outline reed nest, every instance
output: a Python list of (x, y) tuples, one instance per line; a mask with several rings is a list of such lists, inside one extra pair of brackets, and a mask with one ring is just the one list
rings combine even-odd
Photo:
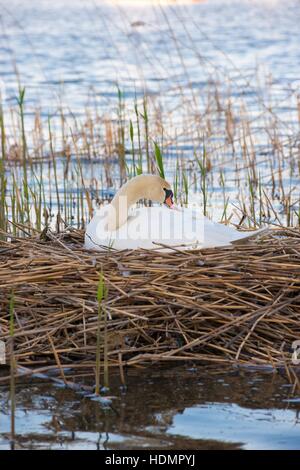
[[(74, 230), (61, 234), (48, 233), (44, 235), (0, 242), (0, 340), (8, 341), (10, 337), (11, 298), (14, 304), (14, 347), (17, 363), (23, 366), (93, 368), (95, 364), (96, 345), (100, 338), (102, 361), (104, 348), (109, 366), (139, 365), (167, 361), (206, 361), (222, 364), (267, 364), (277, 367), (291, 363), (293, 341), (300, 339), (300, 231), (295, 229), (270, 231), (246, 242), (229, 247), (183, 252), (162, 253), (161, 251), (87, 252), (82, 248), (83, 231)], [(101, 270), (107, 291), (106, 297), (102, 300), (100, 317), (97, 290)]]

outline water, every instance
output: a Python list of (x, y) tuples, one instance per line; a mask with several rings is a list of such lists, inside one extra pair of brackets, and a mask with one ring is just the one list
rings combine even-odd
[[(88, 398), (81, 397), (74, 392), (44, 384), (19, 385), (17, 395), (16, 432), (16, 448), (81, 449), (175, 449), (300, 449), (300, 397), (291, 393), (292, 388), (282, 376), (273, 373), (230, 369), (223, 370), (201, 367), (190, 368), (181, 366), (162, 369), (156, 367), (139, 371), (129, 370), (126, 378), (127, 390), (121, 391), (118, 377), (113, 377), (109, 394), (112, 398), (110, 407), (104, 407)], [(6, 389), (0, 388), (1, 409), (0, 418), (0, 449), (9, 448), (10, 417), (7, 402), (8, 395)]]
[[(113, 123), (115, 132), (118, 118), (117, 86), (123, 92), (126, 110), (125, 143), (127, 155), (131, 148), (129, 140), (129, 118), (134, 119), (133, 106), (136, 98), (140, 107), (145, 92), (148, 96), (150, 137), (160, 142), (163, 134), (166, 172), (172, 184), (176, 162), (180, 161), (189, 178), (190, 199), (200, 204), (199, 185), (195, 187), (195, 179), (199, 181), (199, 169), (194, 159), (194, 152), (201, 153), (204, 138), (211, 165), (207, 188), (212, 215), (219, 220), (223, 213), (225, 201), (229, 197), (229, 214), (234, 208), (230, 204), (241, 205), (250, 198), (249, 180), (258, 178), (279, 214), (285, 211), (286, 197), (290, 197), (291, 212), (297, 224), (299, 204), (299, 124), (300, 116), (299, 85), (300, 41), (299, 23), (300, 9), (298, 0), (278, 1), (274, 0), (252, 1), (217, 0), (193, 2), (164, 2), (164, 6), (148, 1), (53, 0), (10, 1), (0, 0), (1, 12), (0, 39), (0, 86), (4, 101), (9, 144), (14, 144), (16, 119), (11, 123), (10, 108), (15, 107), (19, 80), (26, 89), (25, 125), (28, 130), (28, 142), (33, 140), (36, 110), (40, 109), (44, 135), (38, 138), (39, 147), (49, 152), (48, 119), (50, 115), (53, 132), (57, 133), (55, 150), (61, 151), (60, 110), (65, 112), (67, 140), (74, 157), (73, 137), (78, 135), (80, 127), (87, 130), (89, 121), (94, 121), (95, 142), (92, 153), (97, 163), (82, 162), (86, 177), (85, 186), (95, 192), (94, 178), (99, 179), (99, 197), (110, 187), (119, 185), (116, 151), (109, 155), (109, 164), (104, 168), (107, 137), (106, 121)], [(62, 164), (57, 177), (60, 191), (64, 191), (64, 170)], [(86, 147), (80, 139), (77, 144), (81, 156), (87, 157)], [(55, 204), (55, 192), (52, 186), (52, 202), (46, 188), (46, 198), (49, 205)], [(53, 180), (53, 173), (42, 174), (46, 184)], [(225, 180), (225, 192), (220, 185), (221, 171)], [(255, 176), (250, 172), (252, 162), (257, 170)], [(70, 187), (75, 200), (79, 191)], [(30, 184), (35, 185), (36, 176), (32, 176)], [(232, 114), (234, 129), (230, 131)], [(231, 131), (233, 142), (227, 137)], [(88, 141), (92, 138), (87, 131)]]
[[(0, 77), (6, 107), (16, 103), (18, 88), (18, 75), (26, 91), (27, 117), (39, 106), (46, 121), (48, 114), (55, 118), (60, 107), (78, 118), (83, 118), (85, 109), (92, 109), (96, 106), (116, 117), (117, 84), (123, 92), (128, 105), (132, 107), (134, 97), (142, 97), (145, 92), (155, 100), (167, 133), (165, 138), (176, 139), (176, 151), (192, 156), (195, 129), (191, 128), (191, 116), (205, 114), (217, 86), (224, 101), (230, 99), (232, 109), (238, 113), (242, 105), (247, 107), (245, 112), (253, 126), (252, 130), (257, 140), (254, 144), (265, 146), (268, 139), (262, 129), (268, 121), (276, 120), (282, 136), (295, 136), (299, 130), (297, 114), (297, 96), (299, 88), (300, 38), (299, 28), (300, 10), (297, 0), (279, 1), (273, 0), (237, 2), (233, 0), (195, 2), (184, 4), (159, 6), (153, 2), (104, 1), (32, 0), (28, 2), (13, 0), (8, 4), (1, 0), (0, 65)], [(221, 122), (216, 123), (213, 115), (211, 142), (224, 143), (220, 135), (224, 133)], [(207, 130), (200, 120), (198, 124), (200, 134), (205, 135)], [(219, 154), (225, 151), (219, 146)]]
[[(102, 105), (107, 105), (116, 99), (116, 83), (119, 83), (127, 98), (132, 99), (135, 93), (143, 93), (145, 88), (152, 95), (159, 94), (166, 100), (176, 100), (179, 85), (184, 86), (191, 81), (194, 90), (203, 93), (210, 79), (219, 78), (222, 82), (231, 79), (236, 86), (232, 93), (236, 98), (241, 94), (248, 96), (250, 106), (255, 108), (257, 104), (255, 70), (259, 63), (271, 77), (271, 81), (279, 97), (288, 100), (281, 105), (282, 115), (288, 114), (289, 93), (299, 87), (299, 29), (300, 11), (298, 0), (278, 1), (274, 0), (252, 1), (207, 1), (175, 6), (149, 6), (150, 2), (106, 1), (33, 0), (26, 2), (14, 0), (8, 3), (0, 0), (2, 29), (0, 55), (1, 63), (0, 75), (6, 87), (6, 98), (13, 101), (17, 88), (15, 69), (16, 64), (23, 84), (28, 90), (28, 101), (55, 110), (59, 97), (74, 110), (80, 112), (88, 102), (89, 93), (92, 88)], [(176, 42), (172, 39), (176, 34)]]

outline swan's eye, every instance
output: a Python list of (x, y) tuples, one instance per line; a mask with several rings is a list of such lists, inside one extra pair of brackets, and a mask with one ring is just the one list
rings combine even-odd
[(164, 203), (170, 207), (170, 209), (173, 205), (173, 194), (172, 190), (165, 188), (164, 187), (165, 194), (165, 198)]

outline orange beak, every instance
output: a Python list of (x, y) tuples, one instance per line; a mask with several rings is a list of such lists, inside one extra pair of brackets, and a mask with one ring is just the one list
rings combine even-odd
[(167, 197), (165, 200), (165, 205), (166, 203), (168, 207), (171, 208), (173, 207), (173, 201), (171, 196)]

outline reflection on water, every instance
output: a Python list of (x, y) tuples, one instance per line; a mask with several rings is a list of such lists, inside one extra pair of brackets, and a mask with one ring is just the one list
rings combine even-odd
[[(165, 369), (129, 371), (126, 379), (127, 391), (121, 390), (118, 377), (112, 377), (110, 396), (114, 396), (111, 407), (104, 408), (98, 403), (69, 391), (44, 384), (18, 386), (16, 427), (17, 433), (17, 447), (25, 448), (94, 449), (201, 449), (241, 448), (248, 449), (300, 449), (300, 396), (291, 396), (291, 388), (279, 374), (231, 369), (221, 372), (203, 367), (187, 368), (182, 366)], [(1, 405), (0, 424), (0, 449), (9, 447), (9, 437), (10, 421), (7, 390), (0, 388)]]

